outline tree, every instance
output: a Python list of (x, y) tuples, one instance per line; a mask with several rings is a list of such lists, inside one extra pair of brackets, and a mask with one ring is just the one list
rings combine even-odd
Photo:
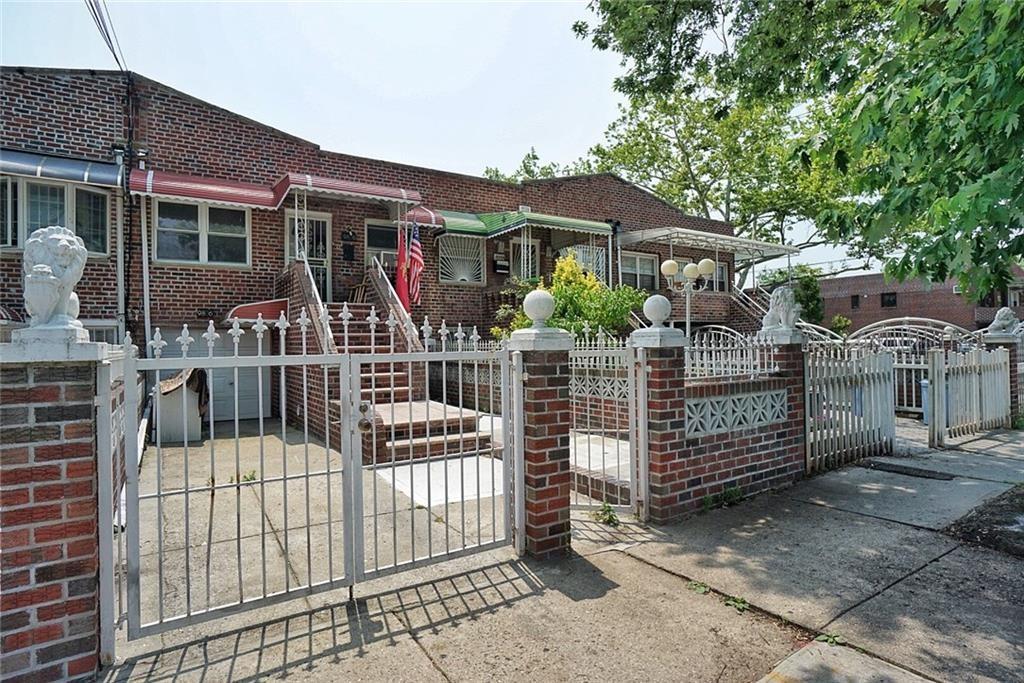
[[(571, 252), (557, 260), (551, 279), (549, 290), (555, 301), (555, 310), (548, 322), (550, 326), (565, 329), (578, 335), (588, 328), (595, 334), (600, 330), (615, 337), (630, 331), (630, 313), (641, 309), (646, 297), (645, 292), (626, 286), (610, 290), (591, 273), (585, 273)], [(505, 338), (514, 330), (528, 327), (531, 323), (522, 310), (522, 299), (532, 290), (545, 285), (541, 280), (523, 281), (514, 280), (506, 293), (514, 296), (514, 304), (503, 305), (496, 314), (496, 319), (500, 324), (491, 329), (491, 334), (498, 338)]]
[(835, 314), (832, 318), (829, 324), (829, 329), (838, 334), (844, 336), (847, 334), (852, 326), (852, 320), (849, 318), (841, 314)]
[(799, 264), (790, 269), (777, 269), (760, 276), (760, 285), (770, 291), (782, 285), (791, 285), (796, 301), (801, 307), (801, 320), (815, 324), (820, 324), (824, 316), (824, 308), (819, 281), (823, 274), (821, 269), (803, 264)]
[(542, 163), (540, 157), (535, 148), (531, 147), (529, 152), (525, 154), (518, 168), (509, 173), (505, 173), (495, 167), (486, 167), (483, 173), (484, 177), (493, 180), (510, 183), (518, 183), (528, 180), (550, 178), (587, 172), (591, 170), (590, 166), (584, 159), (572, 164), (560, 164), (552, 162)]
[[(736, 90), (745, 101), (780, 101), (791, 105), (827, 97), (826, 127), (808, 138), (799, 155), (805, 164), (830, 163), (848, 175), (849, 196), (857, 200), (853, 211), (823, 211), (816, 219), (833, 240), (854, 240), (869, 250), (888, 240), (900, 242), (903, 254), (887, 263), (887, 271), (901, 278), (920, 275), (937, 282), (955, 274), (975, 297), (1007, 283), (1012, 263), (1024, 256), (1024, 129), (1019, 122), (1024, 104), (1024, 3), (999, 0), (884, 0), (795, 2), (791, 0), (594, 0), (597, 23), (580, 22), (573, 28), (597, 47), (620, 52), (628, 73), (616, 81), (616, 88), (635, 96), (691, 88), (706, 74)], [(718, 36), (718, 49), (709, 48), (708, 36)]]

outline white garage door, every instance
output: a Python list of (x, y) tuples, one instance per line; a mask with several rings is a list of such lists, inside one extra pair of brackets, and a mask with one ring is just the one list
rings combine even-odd
[[(235, 416), (234, 400), (235, 380), (233, 369), (217, 369), (212, 372), (212, 408), (215, 421), (234, 420)], [(256, 419), (259, 415), (258, 382), (258, 369), (250, 367), (237, 369), (238, 419)], [(263, 368), (263, 417), (271, 417), (271, 377), (269, 368)], [(239, 356), (255, 356), (257, 347), (255, 335), (248, 331), (239, 340)], [(218, 331), (221, 336), (214, 350), (214, 356), (229, 356), (234, 354), (232, 339), (223, 329)], [(204, 340), (199, 339), (199, 335), (193, 334), (199, 343), (193, 346), (190, 351), (190, 356), (205, 355), (207, 350)], [(181, 356), (176, 344), (169, 344), (164, 350), (164, 357)], [(269, 340), (264, 338), (264, 354), (269, 353)]]

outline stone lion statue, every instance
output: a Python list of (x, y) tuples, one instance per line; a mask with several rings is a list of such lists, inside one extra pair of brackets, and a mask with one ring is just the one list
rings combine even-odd
[(998, 310), (992, 323), (986, 328), (986, 332), (993, 334), (1013, 334), (1015, 329), (1019, 327), (1019, 322), (1013, 309), (1004, 306)]
[(793, 290), (787, 286), (782, 286), (775, 289), (771, 294), (769, 308), (762, 320), (762, 331), (787, 331), (794, 330), (802, 309), (800, 305), (796, 303)]
[(35, 230), (26, 241), (23, 258), (25, 308), (31, 318), (30, 327), (83, 327), (77, 319), (79, 312), (79, 301), (74, 289), (82, 276), (87, 257), (87, 250), (82, 239), (69, 229), (61, 226), (51, 226)]

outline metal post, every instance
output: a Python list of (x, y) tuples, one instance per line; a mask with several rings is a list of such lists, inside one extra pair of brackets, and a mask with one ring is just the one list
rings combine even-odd
[(125, 440), (126, 511), (127, 553), (128, 631), (129, 639), (139, 637), (141, 612), (140, 601), (140, 543), (139, 520), (139, 459), (138, 420), (140, 400), (137, 381), (137, 361), (134, 347), (130, 345), (130, 338), (126, 337), (124, 366), (125, 388), (124, 422)]
[[(112, 377), (110, 360), (106, 359), (97, 366), (96, 407), (96, 431), (98, 482), (99, 589), (100, 663), (106, 665), (113, 663), (115, 656), (115, 642), (114, 563), (115, 557), (113, 541), (113, 476), (111, 386)], [(125, 433), (125, 441), (129, 440)]]

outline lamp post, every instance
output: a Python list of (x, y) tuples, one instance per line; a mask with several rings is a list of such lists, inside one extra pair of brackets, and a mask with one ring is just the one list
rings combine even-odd
[(716, 270), (716, 263), (711, 259), (706, 258), (696, 263), (691, 262), (683, 266), (681, 275), (679, 263), (672, 259), (668, 259), (662, 263), (660, 269), (667, 281), (670, 290), (685, 295), (685, 329), (687, 338), (690, 338), (691, 316), (691, 301), (693, 292), (698, 292), (706, 290), (711, 282), (709, 278)]

